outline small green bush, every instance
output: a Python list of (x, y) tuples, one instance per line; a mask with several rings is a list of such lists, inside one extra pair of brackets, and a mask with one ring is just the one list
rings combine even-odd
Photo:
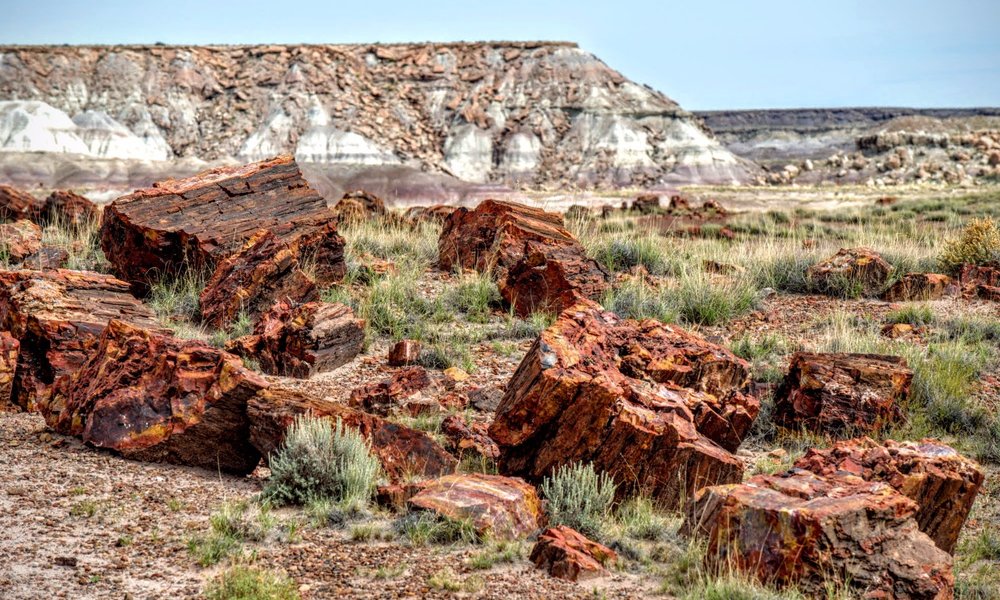
[(671, 299), (682, 320), (690, 324), (709, 325), (721, 324), (748, 312), (756, 306), (758, 301), (757, 290), (743, 282), (715, 283), (703, 274), (683, 276), (678, 286), (671, 290)]
[(319, 419), (309, 416), (297, 417), (288, 430), (283, 445), (270, 460), (271, 476), (265, 485), (262, 497), (279, 505), (288, 504), (306, 505), (321, 500), (329, 500), (343, 506), (363, 507), (368, 505), (381, 471), (379, 461), (371, 454), (368, 442), (356, 431), (345, 428), (339, 419), (335, 426), (325, 419)]
[(208, 600), (298, 600), (300, 596), (295, 582), (285, 575), (244, 565), (237, 565), (225, 571), (207, 587), (205, 594)]
[(619, 286), (613, 287), (607, 291), (602, 299), (602, 304), (606, 309), (615, 313), (623, 318), (639, 320), (649, 318), (668, 323), (678, 321), (678, 313), (669, 300), (669, 292), (664, 288), (654, 288), (638, 280), (634, 279)]
[(956, 272), (965, 263), (984, 264), (997, 259), (1000, 254), (1000, 229), (992, 218), (987, 217), (980, 219), (972, 219), (958, 238), (948, 241), (941, 255), (940, 261), (943, 267), (951, 272)]
[(551, 525), (566, 525), (585, 535), (600, 539), (602, 538), (609, 520), (617, 486), (606, 473), (597, 474), (592, 464), (576, 464), (560, 466), (551, 477), (545, 477), (540, 489), (548, 502), (549, 521)]
[(629, 237), (605, 240), (597, 247), (593, 254), (594, 258), (603, 266), (610, 271), (628, 271), (637, 266), (642, 266), (649, 273), (655, 275), (667, 275), (671, 270), (669, 262), (661, 241), (651, 237)]

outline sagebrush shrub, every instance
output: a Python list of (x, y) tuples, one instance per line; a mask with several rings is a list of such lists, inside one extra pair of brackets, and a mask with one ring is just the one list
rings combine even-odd
[(283, 446), (270, 458), (271, 476), (264, 488), (263, 498), (277, 504), (296, 504), (303, 505), (318, 501), (327, 500), (346, 506), (367, 506), (381, 472), (380, 463), (371, 453), (369, 444), (357, 431), (345, 428), (339, 419), (335, 426), (328, 420), (305, 415), (297, 418), (288, 429)]
[(964, 229), (958, 238), (950, 240), (946, 243), (940, 259), (942, 266), (949, 271), (956, 272), (964, 263), (983, 264), (997, 259), (1000, 254), (1000, 229), (992, 218), (988, 217), (980, 219), (972, 219)]
[(598, 474), (592, 465), (576, 463), (559, 467), (551, 477), (546, 477), (542, 482), (541, 490), (548, 503), (549, 520), (551, 525), (566, 525), (585, 535), (598, 538), (602, 536), (610, 516), (617, 486), (605, 472)]

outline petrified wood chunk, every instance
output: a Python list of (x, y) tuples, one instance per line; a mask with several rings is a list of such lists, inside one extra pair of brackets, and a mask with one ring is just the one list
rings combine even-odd
[(11, 401), (12, 385), (16, 369), (20, 344), (18, 340), (6, 331), (0, 331), (0, 411), (9, 410), (16, 408)]
[(829, 581), (845, 582), (868, 597), (936, 600), (951, 597), (954, 580), (951, 556), (920, 531), (914, 517), (918, 505), (886, 484), (863, 481), (859, 478), (827, 478), (805, 471), (795, 471), (779, 476), (754, 476), (744, 484), (712, 486), (698, 491), (689, 506), (684, 531), (707, 539), (706, 561), (711, 568), (736, 569), (765, 582), (781, 586), (794, 583), (810, 595), (823, 596)]
[(984, 480), (984, 472), (975, 462), (964, 457), (950, 447), (938, 441), (929, 439), (918, 442), (902, 442), (887, 440), (884, 445), (867, 438), (839, 442), (829, 449), (810, 449), (794, 466), (825, 477), (854, 476), (869, 481), (885, 483), (916, 502), (919, 507), (915, 517), (920, 529), (934, 540), (938, 547), (950, 553), (954, 551), (960, 533)]
[(36, 221), (39, 217), (43, 203), (32, 195), (11, 186), (0, 184), (0, 220), (9, 221), (15, 221), (25, 219)]
[(408, 340), (402, 340), (393, 345), (388, 354), (388, 362), (389, 366), (404, 366), (415, 363), (419, 358), (421, 349), (421, 345), (419, 341), (406, 339)]
[(299, 305), (280, 300), (257, 322), (253, 334), (231, 341), (227, 346), (227, 350), (248, 358), (257, 360), (262, 371), (269, 374), (307, 379), (316, 373), (334, 369), (352, 360), (363, 349), (365, 324), (364, 320), (356, 318), (351, 308), (339, 303), (312, 302)]
[(580, 461), (592, 462), (597, 469), (608, 472), (623, 491), (636, 491), (649, 494), (665, 505), (673, 505), (704, 485), (740, 481), (744, 465), (732, 453), (749, 430), (760, 404), (740, 392), (749, 382), (748, 364), (721, 348), (676, 327), (649, 320), (638, 322), (621, 319), (590, 301), (583, 301), (561, 314), (555, 324), (543, 332), (513, 375), (489, 432), (501, 449), (500, 471), (538, 481), (560, 465)]
[(374, 218), (383, 216), (387, 214), (384, 202), (376, 196), (363, 190), (348, 191), (333, 207), (332, 211), (336, 216), (338, 222), (342, 224), (362, 222)]
[(354, 407), (376, 414), (387, 415), (395, 409), (400, 408), (412, 398), (431, 386), (432, 382), (427, 372), (423, 367), (414, 366), (397, 370), (389, 377), (381, 381), (365, 384), (353, 390), (350, 395), (349, 404)]
[(488, 428), (485, 424), (474, 423), (470, 426), (460, 414), (454, 414), (445, 418), (441, 424), (441, 433), (448, 441), (450, 450), (459, 457), (471, 451), (485, 458), (496, 460), (499, 456), (499, 450), (496, 444), (488, 434)]
[(559, 311), (569, 306), (577, 297), (596, 298), (606, 289), (608, 274), (594, 261), (587, 257), (582, 247), (563, 224), (561, 215), (514, 203), (486, 200), (473, 210), (462, 208), (455, 210), (445, 221), (439, 240), (439, 267), (444, 270), (459, 268), (491, 273), (496, 277), (503, 296), (521, 315), (537, 310)]
[(79, 227), (98, 223), (100, 216), (100, 212), (96, 205), (87, 198), (68, 190), (58, 190), (51, 193), (46, 199), (40, 211), (40, 223), (45, 224), (56, 224), (66, 226)]
[(965, 264), (961, 269), (959, 277), (960, 286), (962, 295), (967, 298), (979, 297), (984, 299), (996, 301), (1000, 299), (1000, 268), (995, 264), (981, 265)]
[(68, 251), (60, 247), (48, 246), (43, 246), (37, 251), (25, 258), (21, 265), (21, 268), (40, 270), (63, 268), (67, 266), (70, 260), (70, 255)]
[(637, 197), (633, 202), (630, 209), (641, 214), (651, 214), (656, 212), (660, 207), (660, 199), (659, 195), (653, 194), (644, 194)]
[(8, 331), (20, 341), (20, 351), (12, 394), (13, 402), (24, 409), (35, 410), (47, 400), (50, 386), (60, 376), (72, 373), (88, 358), (88, 354), (110, 319), (119, 319), (145, 328), (158, 329), (154, 313), (130, 294), (128, 284), (109, 275), (79, 271), (57, 269), (45, 271), (0, 271), (0, 328)]
[(542, 513), (541, 502), (534, 487), (517, 478), (474, 473), (449, 475), (425, 482), (421, 490), (407, 502), (411, 508), (430, 511), (453, 520), (470, 520), (480, 535), (503, 540), (524, 538), (538, 530)]
[(572, 581), (577, 581), (603, 575), (607, 573), (603, 565), (617, 561), (617, 554), (606, 546), (590, 540), (573, 529), (565, 526), (547, 528), (540, 535), (530, 554), (530, 560), (540, 569), (547, 571), (551, 576)]
[(9, 263), (20, 263), (30, 256), (38, 252), (42, 247), (42, 230), (40, 226), (29, 220), (24, 219), (11, 223), (0, 224), (0, 251)]
[(310, 414), (318, 418), (327, 418), (334, 422), (339, 419), (344, 426), (356, 429), (371, 443), (373, 453), (380, 461), (387, 476), (395, 483), (413, 476), (432, 477), (453, 473), (458, 461), (427, 434), (338, 403), (319, 399), (300, 391), (278, 387), (272, 387), (262, 392), (248, 402), (248, 414), (251, 422), (250, 441), (266, 459), (280, 447), (284, 440), (285, 432), (297, 416)]
[(182, 340), (112, 319), (105, 329), (98, 346), (76, 373), (60, 378), (55, 385), (51, 401), (41, 409), (48, 425), (60, 433), (77, 436), (88, 444), (113, 450), (128, 458), (187, 465), (242, 474), (250, 473), (259, 464), (260, 454), (250, 443), (250, 422), (247, 416), (247, 401), (268, 384), (263, 378), (244, 367), (239, 358), (195, 340)]
[(904, 419), (902, 404), (907, 396), (913, 374), (902, 357), (868, 354), (817, 353), (797, 353), (792, 356), (788, 373), (776, 392), (773, 419), (780, 426), (797, 430), (804, 427), (811, 431), (846, 436), (875, 432)]
[(892, 269), (891, 265), (872, 249), (860, 247), (860, 248), (842, 248), (833, 256), (809, 268), (808, 275), (814, 284), (820, 291), (839, 290), (847, 283), (859, 286), (859, 291), (865, 296), (876, 296), (882, 292)]
[(314, 282), (300, 269), (297, 253), (285, 243), (277, 238), (270, 231), (260, 230), (248, 239), (243, 248), (238, 252), (221, 260), (199, 297), (202, 323), (217, 328), (222, 328), (233, 321), (242, 313), (248, 315), (254, 323), (259, 316), (277, 302), (286, 301), (293, 303), (311, 302), (319, 299), (319, 293)]
[[(269, 230), (280, 240), (293, 244), (298, 239), (328, 225), (333, 218), (323, 198), (307, 184), (292, 157), (288, 155), (239, 167), (219, 167), (182, 180), (167, 180), (118, 199), (105, 209), (101, 232), (102, 247), (109, 261), (121, 278), (131, 282), (137, 291), (145, 291), (151, 279), (179, 272), (189, 267), (212, 271), (218, 262), (239, 250), (254, 233), (261, 229)], [(343, 274), (342, 254), (340, 265), (327, 266)]]
[(344, 258), (345, 240), (338, 234), (335, 221), (331, 221), (318, 226), (306, 228), (301, 234), (289, 240), (292, 248), (296, 251), (300, 265), (320, 287), (327, 287), (341, 281), (346, 273), (346, 264)]
[(404, 217), (415, 225), (421, 223), (430, 223), (443, 224), (446, 219), (457, 209), (453, 206), (437, 205), (431, 206), (417, 206), (411, 207), (404, 212)]
[(947, 294), (958, 290), (954, 280), (947, 275), (932, 273), (909, 273), (890, 287), (883, 295), (884, 299), (891, 302), (922, 301), (941, 299)]

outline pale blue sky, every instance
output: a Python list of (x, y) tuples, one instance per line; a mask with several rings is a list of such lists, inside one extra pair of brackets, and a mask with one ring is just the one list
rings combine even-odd
[(211, 2), (207, 0), (0, 0), (0, 43), (50, 44), (173, 43), (320, 43), (535, 39), (575, 41), (633, 80), (656, 87), (689, 109), (863, 106), (957, 107), (962, 106), (1000, 106), (1000, 0), (868, 0), (653, 1), (619, 0), (556, 2), (517, 0), (486, 3), (471, 0), (419, 1), (243, 0), (239, 2)]

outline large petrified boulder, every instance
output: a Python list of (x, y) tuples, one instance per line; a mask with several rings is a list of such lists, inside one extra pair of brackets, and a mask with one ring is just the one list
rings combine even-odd
[(569, 306), (578, 298), (596, 298), (607, 288), (608, 275), (596, 262), (587, 257), (581, 245), (564, 226), (561, 215), (515, 203), (487, 200), (473, 210), (458, 208), (445, 220), (439, 240), (439, 265), (442, 270), (467, 269), (491, 273), (496, 277), (503, 299), (521, 315), (538, 310), (558, 312)]
[(947, 275), (934, 273), (909, 273), (890, 287), (883, 295), (883, 299), (891, 302), (924, 301), (941, 299), (946, 295), (958, 291), (954, 280)]
[(34, 221), (38, 219), (43, 203), (32, 195), (28, 193), (8, 185), (0, 184), (0, 220), (9, 221), (15, 221), (26, 219)]
[(339, 303), (314, 302), (298, 305), (281, 299), (259, 319), (252, 334), (227, 343), (227, 350), (257, 361), (262, 371), (269, 374), (307, 379), (316, 373), (332, 370), (349, 362), (361, 352), (364, 344), (365, 321), (357, 318), (351, 308)]
[(900, 442), (888, 439), (883, 445), (866, 438), (838, 442), (829, 449), (810, 449), (793, 466), (825, 477), (854, 476), (869, 481), (885, 483), (917, 503), (918, 509), (915, 517), (921, 531), (925, 532), (943, 551), (953, 552), (961, 530), (971, 510), (976, 497), (984, 481), (984, 472), (975, 462), (964, 457), (950, 447), (936, 440), (923, 440), (919, 442)]
[(431, 387), (433, 383), (428, 373), (423, 367), (416, 366), (397, 369), (386, 379), (362, 385), (352, 390), (349, 400), (351, 406), (376, 414), (386, 415), (398, 409), (405, 409), (407, 404), (414, 400), (418, 404), (423, 404), (423, 391)]
[(45, 225), (56, 224), (63, 226), (80, 227), (97, 224), (100, 218), (100, 211), (96, 205), (87, 198), (68, 190), (58, 190), (51, 193), (46, 199), (40, 211), (40, 222)]
[(51, 400), (41, 408), (47, 424), (62, 434), (73, 435), (94, 446), (113, 450), (129, 458), (186, 465), (241, 474), (250, 473), (259, 464), (260, 454), (250, 443), (250, 423), (247, 413), (247, 401), (269, 384), (261, 377), (243, 366), (239, 358), (195, 340), (182, 340), (113, 319), (106, 327), (97, 347), (75, 373), (61, 378), (55, 384)]
[(539, 529), (543, 515), (541, 503), (534, 487), (517, 478), (474, 473), (449, 475), (423, 483), (420, 491), (407, 501), (410, 508), (434, 512), (443, 517), (455, 520), (469, 520), (480, 535), (502, 540), (517, 539), (527, 537)]
[[(220, 167), (180, 180), (166, 180), (118, 199), (105, 209), (101, 230), (102, 248), (117, 274), (141, 292), (146, 290), (151, 279), (193, 268), (212, 271), (219, 261), (240, 250), (248, 239), (260, 229), (270, 230), (278, 239), (295, 246), (299, 239), (330, 227), (334, 217), (322, 197), (307, 184), (292, 157), (287, 155), (239, 167)], [(332, 278), (342, 277), (346, 269), (343, 260), (343, 239), (323, 234), (331, 247), (322, 248), (316, 264)], [(315, 242), (311, 241), (302, 248), (315, 248)]]
[(17, 364), (20, 342), (7, 331), (0, 331), (0, 411), (10, 410), (17, 408), (11, 403), (12, 391), (12, 386)]
[(300, 269), (297, 253), (286, 243), (280, 240), (270, 231), (260, 230), (248, 239), (243, 248), (238, 252), (222, 259), (200, 295), (201, 322), (216, 328), (221, 328), (234, 321), (241, 313), (247, 315), (253, 322), (277, 302), (284, 301), (295, 303), (319, 301), (319, 292), (313, 280)]
[(454, 472), (458, 461), (427, 434), (383, 419), (337, 402), (322, 400), (301, 391), (273, 386), (249, 400), (247, 412), (251, 423), (250, 441), (266, 459), (281, 446), (287, 429), (297, 416), (308, 414), (335, 422), (339, 420), (347, 427), (357, 429), (371, 444), (373, 453), (380, 461), (387, 476), (394, 482), (404, 481), (413, 476), (436, 477)]
[(902, 357), (868, 354), (821, 353), (800, 353), (792, 355), (788, 373), (776, 391), (774, 398), (773, 421), (782, 427), (798, 430), (804, 428), (814, 432), (850, 437), (859, 434), (876, 432), (905, 419), (902, 406), (907, 397), (913, 374)]
[(117, 319), (154, 330), (158, 328), (154, 313), (130, 294), (128, 284), (109, 275), (90, 272), (57, 269), (44, 271), (0, 271), (0, 328), (9, 332), (21, 342), (17, 371), (13, 382), (12, 399), (21, 408), (33, 410), (46, 402), (51, 385), (60, 376), (72, 373), (83, 364), (108, 322)]
[(8, 263), (22, 263), (29, 257), (39, 252), (42, 248), (42, 230), (40, 226), (29, 220), (24, 219), (11, 223), (0, 224), (0, 252)]
[(540, 569), (547, 571), (551, 576), (572, 581), (587, 579), (607, 574), (604, 565), (615, 562), (618, 558), (614, 551), (601, 544), (590, 540), (573, 529), (565, 526), (547, 528), (540, 535), (530, 554), (530, 560)]
[(856, 286), (861, 294), (867, 296), (878, 296), (883, 290), (893, 267), (871, 248), (858, 247), (860, 248), (842, 248), (833, 256), (809, 268), (808, 275), (815, 287), (822, 292), (842, 290), (846, 286)]
[(845, 582), (868, 598), (898, 598), (936, 600), (951, 598), (954, 581), (951, 556), (920, 530), (914, 518), (918, 505), (886, 484), (841, 477), (828, 478), (797, 469), (781, 476), (754, 476), (745, 483), (707, 487), (698, 491), (690, 505), (683, 530), (707, 540), (706, 561), (711, 568), (735, 569), (777, 586), (795, 584), (811, 595), (823, 596), (829, 581)]
[(586, 299), (564, 312), (535, 342), (511, 379), (489, 432), (500, 448), (500, 471), (538, 481), (563, 464), (585, 460), (614, 477), (622, 492), (635, 491), (651, 495), (664, 505), (672, 505), (705, 485), (740, 481), (744, 464), (732, 454), (749, 429), (760, 405), (741, 391), (749, 384), (749, 365), (731, 353), (673, 325), (656, 322), (623, 320)]

